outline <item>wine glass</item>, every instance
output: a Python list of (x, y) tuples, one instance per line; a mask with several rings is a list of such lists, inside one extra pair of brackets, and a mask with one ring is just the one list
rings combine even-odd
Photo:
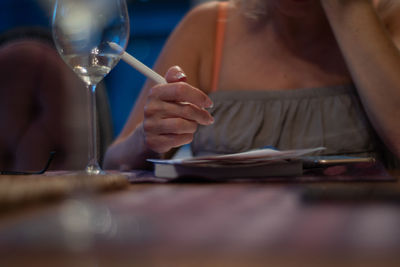
[[(129, 36), (129, 19), (126, 0), (56, 0), (53, 13), (52, 24), (52, 32), (54, 41), (57, 49), (62, 58), (83, 81), (86, 86), (89, 99), (89, 161), (86, 167), (86, 173), (91, 174), (99, 174), (104, 173), (98, 163), (97, 136), (96, 99), (95, 94), (97, 85), (111, 70), (116, 65), (120, 59), (120, 55), (126, 47)], [(120, 51), (114, 49), (110, 46), (111, 42), (121, 48)]]

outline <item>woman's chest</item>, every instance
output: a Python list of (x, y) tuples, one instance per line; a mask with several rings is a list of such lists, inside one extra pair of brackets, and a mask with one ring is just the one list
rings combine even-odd
[(277, 89), (287, 89), (311, 87), (317, 87), (350, 83), (351, 79), (345, 63), (339, 50), (334, 47), (325, 47), (303, 51), (299, 48), (290, 50), (276, 45), (243, 43), (231, 45), (228, 42), (224, 48), (219, 78), (219, 86), (220, 90), (241, 89), (265, 90), (266, 88)]

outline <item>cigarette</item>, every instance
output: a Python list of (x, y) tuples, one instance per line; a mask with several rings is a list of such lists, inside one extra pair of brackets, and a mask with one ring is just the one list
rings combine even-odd
[(141, 73), (158, 84), (167, 84), (166, 80), (160, 75), (131, 55), (129, 53), (125, 52), (123, 48), (114, 42), (109, 42), (109, 46), (113, 49), (120, 52), (121, 54), (121, 59)]

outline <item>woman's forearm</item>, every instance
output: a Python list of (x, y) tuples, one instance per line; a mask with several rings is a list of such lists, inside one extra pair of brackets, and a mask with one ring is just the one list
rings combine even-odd
[(159, 154), (151, 150), (146, 147), (144, 137), (142, 124), (140, 124), (131, 134), (122, 141), (118, 141), (111, 145), (108, 149), (105, 156), (103, 165), (105, 169), (131, 170), (134, 169), (148, 169), (152, 166), (145, 160), (148, 158), (157, 158), (161, 156)]
[(400, 52), (392, 40), (389, 34), (384, 27), (382, 22), (379, 18), (370, 0), (323, 0), (321, 2), (345, 59), (350, 72), (366, 111), (372, 123), (377, 131), (398, 156), (400, 155)]

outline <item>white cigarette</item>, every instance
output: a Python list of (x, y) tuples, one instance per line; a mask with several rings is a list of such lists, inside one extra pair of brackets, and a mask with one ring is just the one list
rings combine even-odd
[(159, 84), (167, 84), (166, 80), (160, 75), (131, 55), (124, 51), (123, 52), (123, 48), (114, 42), (109, 42), (110, 47), (115, 50), (120, 52), (121, 54), (121, 59), (141, 73), (155, 82)]

